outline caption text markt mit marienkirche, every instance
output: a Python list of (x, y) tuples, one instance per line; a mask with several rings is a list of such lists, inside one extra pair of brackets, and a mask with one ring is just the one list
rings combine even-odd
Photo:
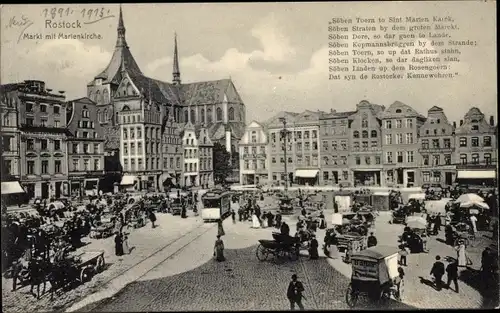
[[(82, 32), (78, 33), (69, 33), (71, 34), (61, 32), (57, 33), (52, 33), (47, 34), (37, 33), (24, 33), (22, 39), (33, 40), (39, 40), (46, 39), (50, 40), (57, 39), (102, 39), (101, 34), (95, 33)], [(68, 22), (70, 21), (55, 21), (46, 19), (44, 25), (47, 30), (53, 29), (55, 30), (60, 29), (82, 29), (82, 22), (79, 20)]]

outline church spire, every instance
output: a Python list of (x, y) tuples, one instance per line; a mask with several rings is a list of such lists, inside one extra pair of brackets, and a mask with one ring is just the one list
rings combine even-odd
[(174, 37), (174, 47), (173, 66), (173, 84), (176, 85), (180, 84), (181, 82), (179, 65), (178, 60), (178, 56), (177, 39), (177, 35), (175, 32)]
[(126, 30), (124, 25), (123, 18), (122, 7), (120, 3), (119, 14), (119, 18), (117, 31), (118, 37), (117, 35), (117, 40), (116, 47), (128, 47), (125, 37)]

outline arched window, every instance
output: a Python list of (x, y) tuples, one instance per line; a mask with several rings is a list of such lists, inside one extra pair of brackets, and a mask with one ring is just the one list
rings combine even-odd
[(118, 124), (119, 122), (118, 112), (116, 112), (115, 115), (115, 123)]
[(99, 90), (96, 91), (95, 102), (99, 104), (103, 102), (101, 102), (101, 98), (100, 91)]
[(200, 119), (202, 123), (205, 123), (206, 122), (205, 111), (204, 109), (201, 109), (201, 115)]
[(151, 128), (145, 127), (145, 138), (151, 138), (150, 129)]
[(158, 129), (156, 129), (156, 138), (159, 139), (160, 139), (160, 130)]
[(401, 113), (403, 111), (401, 109), (397, 109), (396, 112), (397, 113)]
[(82, 111), (82, 117), (87, 118), (89, 117), (89, 112), (87, 108), (87, 106), (83, 106)]
[(222, 110), (221, 108), (217, 108), (216, 111), (216, 120), (218, 121), (222, 121), (223, 117), (222, 116)]
[(232, 108), (229, 108), (228, 117), (229, 115), (229, 120), (232, 121), (234, 120), (234, 108), (230, 107)]
[(377, 136), (377, 131), (376, 130), (372, 130), (371, 132), (371, 136), (372, 138), (376, 138)]
[(109, 97), (109, 93), (107, 89), (104, 89), (103, 94), (103, 100), (105, 104), (109, 103), (110, 102), (109, 99), (110, 101)]
[(207, 123), (212, 123), (213, 118), (212, 114), (212, 110), (210, 108), (208, 109), (207, 110)]
[(191, 113), (190, 111), (191, 117), (191, 123), (196, 123), (196, 118), (194, 109), (191, 109)]
[(368, 131), (364, 130), (366, 131), (362, 131), (362, 138), (368, 138)]
[(358, 131), (354, 131), (353, 133), (353, 137), (355, 138), (359, 138), (359, 132)]
[(108, 109), (105, 109), (102, 116), (102, 120), (100, 121), (105, 122), (106, 122), (106, 121), (108, 118)]
[(127, 85), (127, 90), (126, 94), (130, 96), (134, 95), (134, 90), (131, 84), (129, 82)]
[(362, 128), (367, 128), (368, 126), (368, 120), (367, 119), (363, 119), (362, 122)]
[(99, 110), (97, 110), (97, 114), (98, 122), (102, 122), (103, 118), (102, 120), (102, 112)]
[(184, 113), (184, 122), (187, 123), (189, 119), (189, 114), (187, 110), (185, 110)]

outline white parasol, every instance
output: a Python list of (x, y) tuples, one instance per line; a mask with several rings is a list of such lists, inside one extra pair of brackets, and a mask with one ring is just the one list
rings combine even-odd
[(457, 198), (457, 200), (455, 200), (455, 203), (474, 202), (484, 202), (484, 199), (478, 195), (477, 194), (469, 193), (468, 194), (464, 194)]
[(460, 207), (463, 208), (480, 207), (478, 208), (485, 209), (490, 209), (490, 208), (487, 203), (476, 201), (467, 201), (469, 202), (464, 202), (460, 203)]

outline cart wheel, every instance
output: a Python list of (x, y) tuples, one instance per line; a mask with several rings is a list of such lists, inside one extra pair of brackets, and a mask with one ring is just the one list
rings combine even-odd
[(105, 263), (104, 257), (101, 254), (97, 259), (95, 268), (95, 272), (98, 273), (102, 271), (104, 267)]
[(264, 261), (268, 258), (269, 252), (266, 248), (261, 245), (260, 244), (257, 248), (256, 253), (257, 259), (260, 261)]
[(80, 276), (80, 281), (81, 283), (85, 283), (91, 280), (91, 279), (93, 275), (93, 269), (89, 267), (85, 267), (81, 269)]
[(348, 289), (347, 287), (345, 298), (346, 296), (346, 301), (347, 305), (351, 308), (354, 308), (357, 302), (358, 298), (358, 293), (353, 291), (352, 286), (352, 284), (349, 284)]

